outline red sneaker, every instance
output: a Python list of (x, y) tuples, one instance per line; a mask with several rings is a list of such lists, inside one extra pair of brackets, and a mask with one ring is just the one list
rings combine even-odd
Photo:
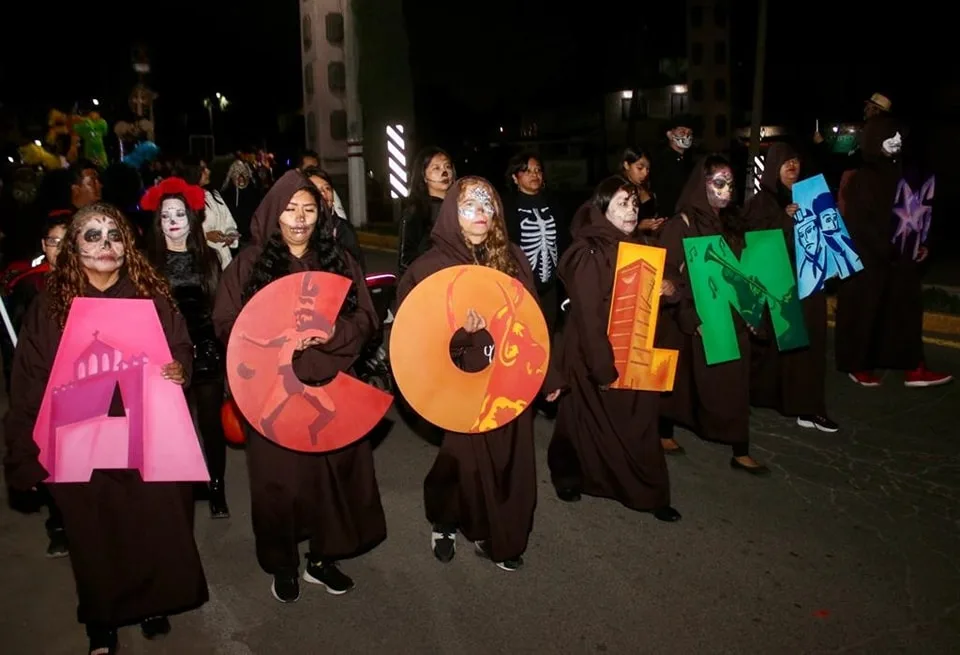
[(861, 386), (868, 387), (879, 387), (883, 380), (872, 372), (854, 372), (847, 375), (852, 381)]
[(953, 380), (953, 376), (948, 374), (936, 373), (928, 370), (923, 363), (918, 368), (905, 374), (904, 386), (917, 388), (938, 386), (946, 384)]

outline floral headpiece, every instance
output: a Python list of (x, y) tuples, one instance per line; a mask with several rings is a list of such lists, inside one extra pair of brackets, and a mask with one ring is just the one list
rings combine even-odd
[(182, 195), (190, 209), (197, 212), (205, 208), (205, 192), (201, 187), (189, 184), (181, 178), (175, 177), (170, 177), (164, 179), (146, 192), (140, 201), (140, 205), (143, 210), (154, 211), (159, 207), (163, 197), (174, 195)]

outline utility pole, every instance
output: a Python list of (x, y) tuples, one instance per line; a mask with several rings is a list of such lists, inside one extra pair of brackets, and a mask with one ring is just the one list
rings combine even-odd
[(763, 102), (763, 96), (765, 69), (765, 55), (767, 28), (767, 0), (759, 0), (755, 69), (752, 105), (749, 156), (747, 169), (748, 175), (745, 191), (746, 198), (752, 197), (755, 191), (754, 178), (758, 174), (757, 167), (760, 151)]
[(355, 227), (364, 227), (367, 222), (366, 184), (365, 165), (363, 155), (363, 135), (362, 112), (359, 97), (359, 46), (357, 39), (356, 19), (353, 0), (343, 0), (344, 32), (344, 59), (346, 82), (347, 144), (349, 199), (349, 219)]

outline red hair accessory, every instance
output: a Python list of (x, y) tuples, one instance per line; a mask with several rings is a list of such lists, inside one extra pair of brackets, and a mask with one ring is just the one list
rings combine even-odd
[(205, 192), (201, 187), (189, 184), (181, 178), (175, 177), (170, 177), (164, 179), (145, 193), (140, 202), (142, 210), (154, 211), (158, 209), (163, 198), (167, 196), (178, 195), (183, 196), (188, 206), (194, 211), (199, 211), (205, 208)]

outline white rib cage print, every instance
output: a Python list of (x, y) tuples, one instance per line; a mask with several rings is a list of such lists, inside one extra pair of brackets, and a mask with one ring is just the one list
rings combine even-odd
[(550, 211), (550, 207), (543, 207), (539, 209), (529, 209), (519, 208), (521, 248), (528, 259), (533, 272), (542, 283), (547, 283), (552, 279), (557, 263), (558, 255), (556, 222)]

